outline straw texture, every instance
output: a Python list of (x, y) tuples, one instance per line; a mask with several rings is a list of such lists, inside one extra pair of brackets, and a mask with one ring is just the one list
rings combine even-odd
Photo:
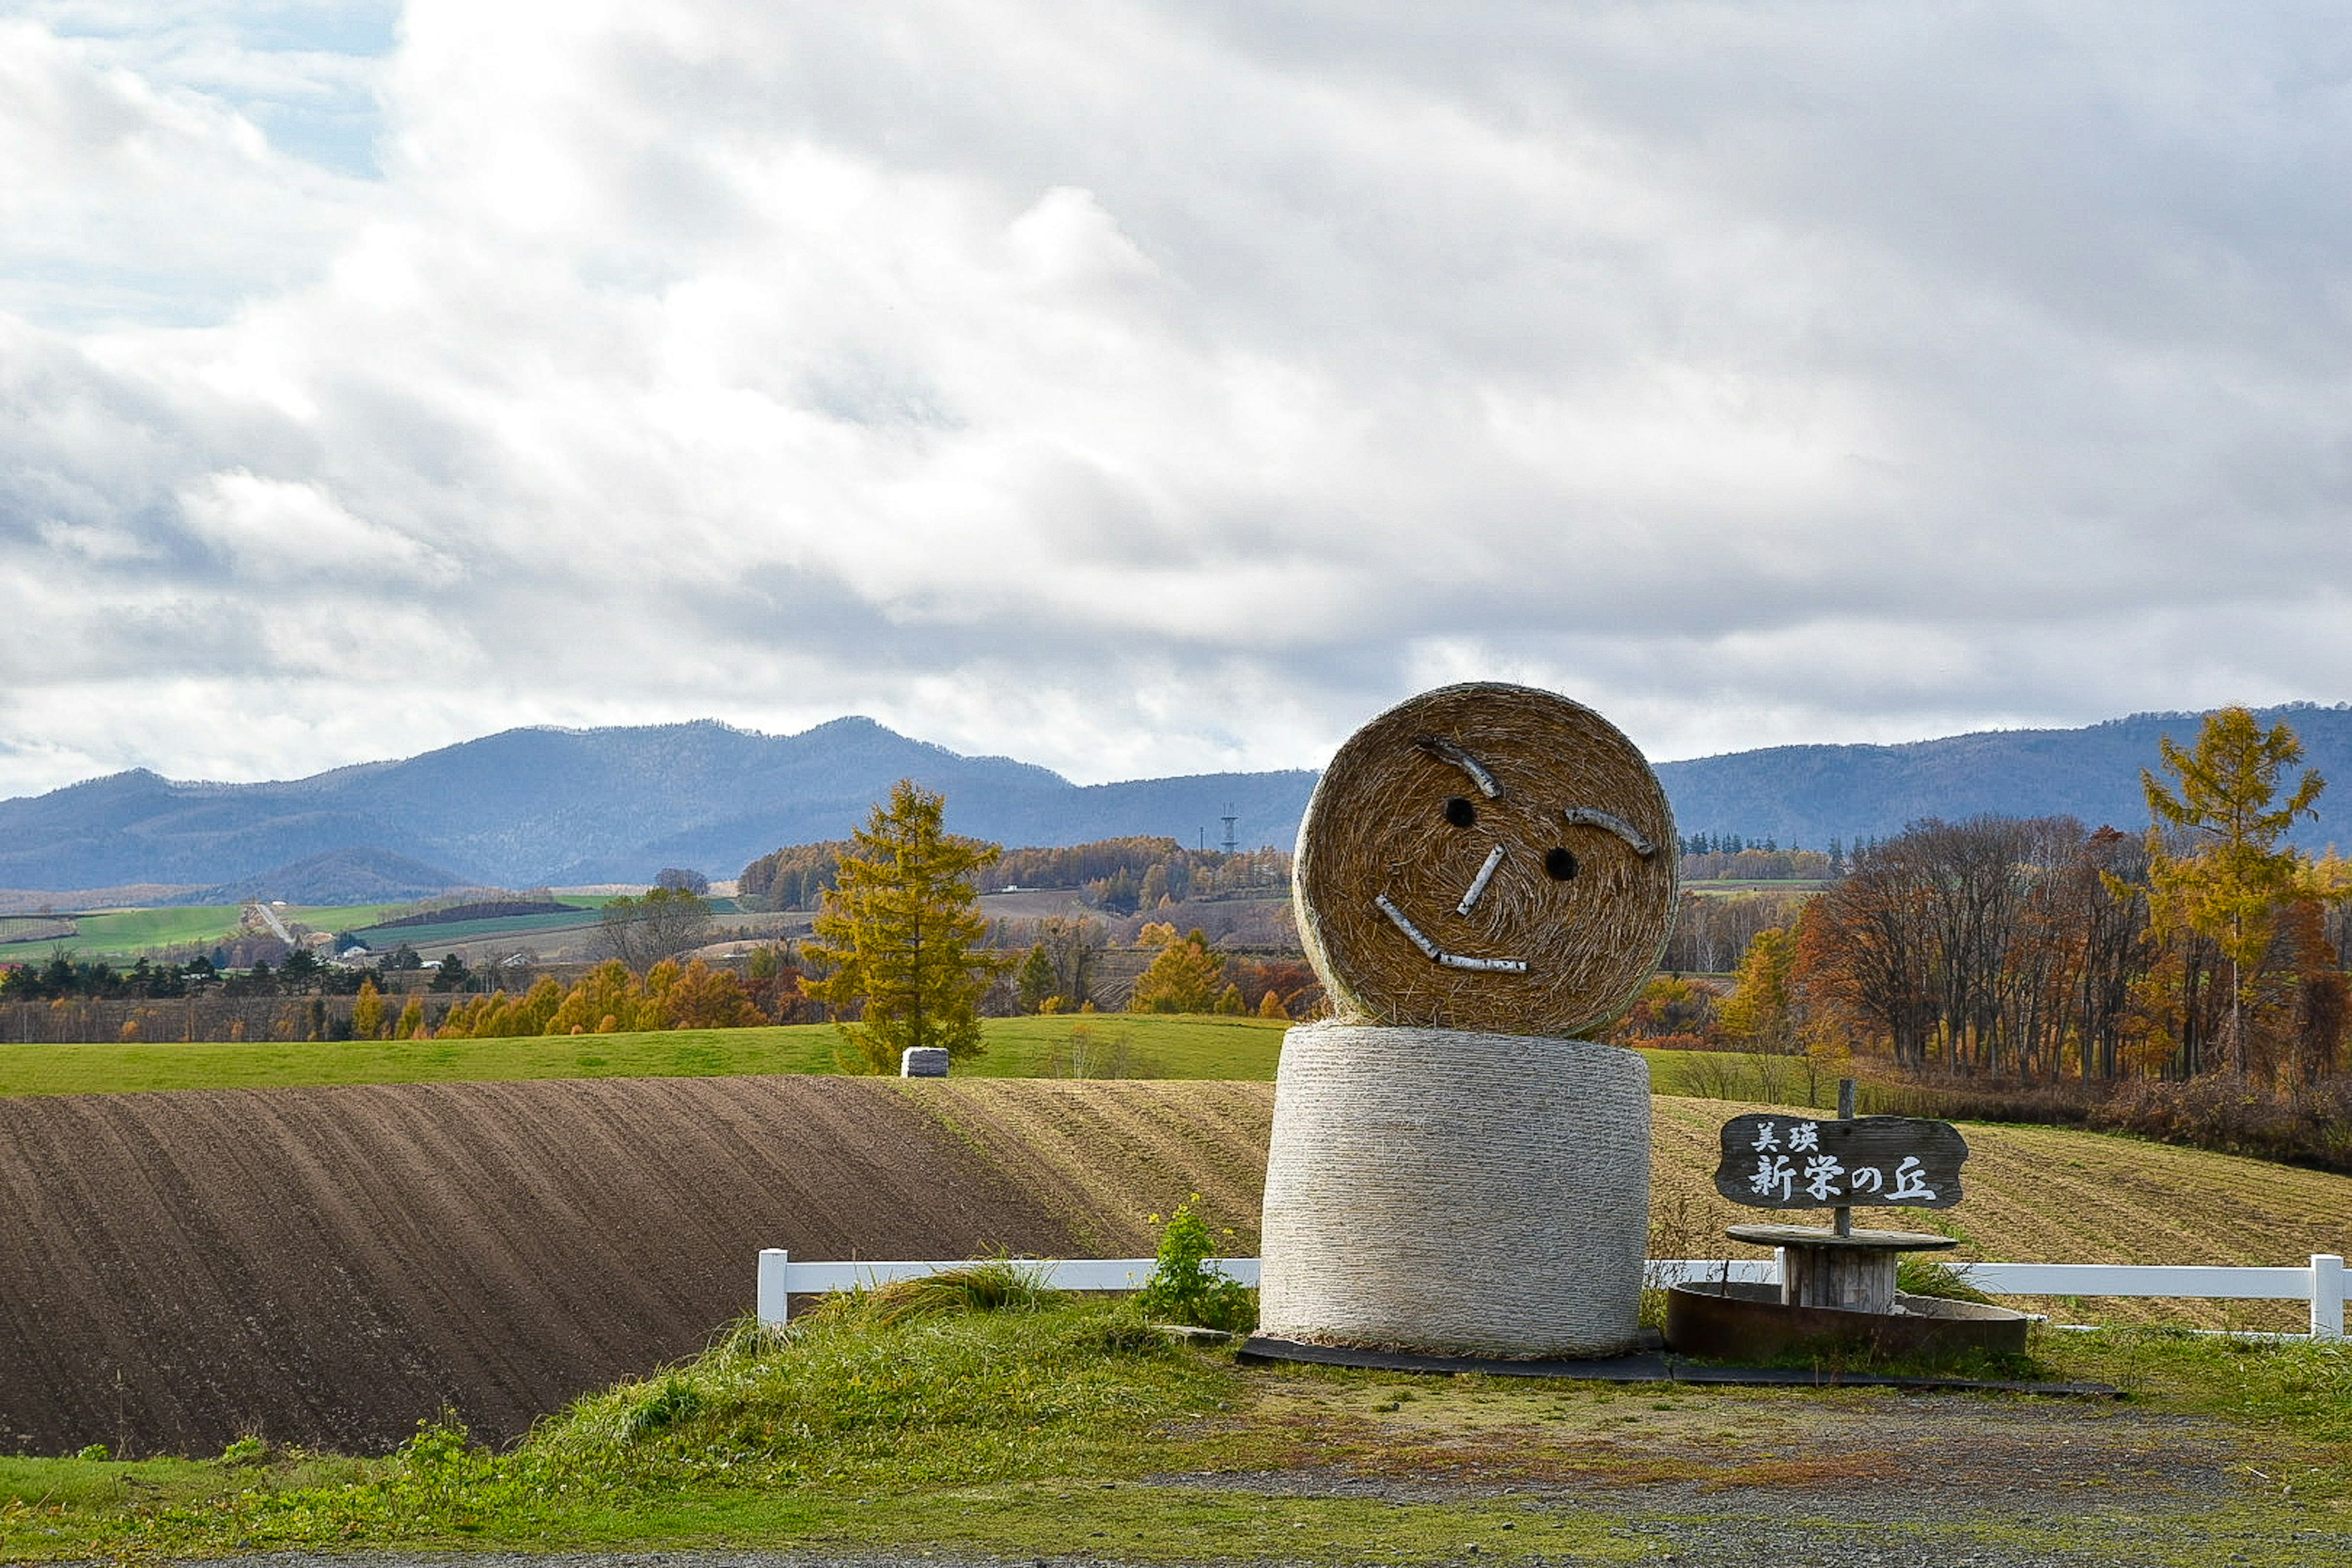
[(1622, 1014), (1654, 967), (1671, 931), (1680, 857), (1669, 805), (1654, 773), (1633, 745), (1601, 715), (1554, 692), (1485, 682), (1431, 690), (1375, 718), (1344, 743), (1319, 781), (1301, 826), (1295, 881), (1296, 915), (1308, 953), (1341, 1020), (1564, 1037), (1593, 1034)]
[(1621, 1353), (1634, 1345), (1648, 1218), (1649, 1118), (1647, 1063), (1636, 1054), (1587, 1042), (1432, 1029), (1322, 1023), (1288, 1031), (1279, 1067), (1263, 1216), (1260, 1332), (1297, 1342), (1516, 1357), (1592, 1357)]

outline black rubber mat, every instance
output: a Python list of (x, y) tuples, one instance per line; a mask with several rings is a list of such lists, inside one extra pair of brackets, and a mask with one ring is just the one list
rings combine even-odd
[(1313, 1345), (1252, 1335), (1236, 1352), (1237, 1360), (1250, 1363), (1286, 1362), (1379, 1371), (1436, 1373), (1478, 1373), (1493, 1375), (1626, 1383), (1672, 1383), (1759, 1386), (1887, 1387), (1924, 1390), (1971, 1390), (2093, 1398), (2120, 1398), (2120, 1390), (2104, 1384), (2047, 1383), (1911, 1375), (1886, 1375), (1798, 1368), (1736, 1367), (1702, 1363), (1660, 1352), (1591, 1360), (1528, 1360), (1424, 1355), (1348, 1347)]

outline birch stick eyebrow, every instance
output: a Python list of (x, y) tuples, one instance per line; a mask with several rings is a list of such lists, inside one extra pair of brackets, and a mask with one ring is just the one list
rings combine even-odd
[(1420, 749), (1463, 770), (1470, 778), (1485, 797), (1491, 799), (1499, 796), (1499, 787), (1490, 772), (1476, 759), (1456, 743), (1436, 736), (1422, 736), (1414, 742)]
[(1569, 825), (1598, 826), (1614, 834), (1625, 841), (1639, 856), (1647, 858), (1655, 853), (1655, 845), (1624, 818), (1612, 812), (1593, 807), (1570, 807), (1564, 809), (1563, 815)]
[(1470, 913), (1486, 889), (1492, 876), (1504, 858), (1506, 852), (1502, 845), (1497, 844), (1491, 848), (1487, 857), (1457, 906), (1457, 913), (1466, 916)]

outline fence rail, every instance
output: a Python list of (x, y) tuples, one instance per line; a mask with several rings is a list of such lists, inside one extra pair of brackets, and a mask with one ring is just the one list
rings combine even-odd
[[(1967, 1284), (1989, 1295), (2165, 1297), (2180, 1299), (2305, 1300), (2309, 1306), (2309, 1338), (2339, 1339), (2344, 1335), (2346, 1266), (2340, 1255), (2312, 1255), (2308, 1268), (1977, 1263), (1953, 1265)], [(788, 1322), (790, 1296), (873, 1287), (969, 1266), (972, 1260), (793, 1262), (786, 1249), (764, 1249), (759, 1254), (757, 1314), (761, 1324), (778, 1328)], [(1111, 1291), (1140, 1289), (1156, 1266), (1153, 1258), (1024, 1261), (1055, 1289)], [(1650, 1259), (1645, 1282), (1654, 1287), (1722, 1279), (1741, 1282), (1778, 1283), (1779, 1259)], [(1206, 1260), (1244, 1286), (1258, 1284), (1259, 1258), (1239, 1258)]]

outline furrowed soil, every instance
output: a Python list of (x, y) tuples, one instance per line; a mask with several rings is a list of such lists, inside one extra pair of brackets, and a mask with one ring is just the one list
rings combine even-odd
[[(1145, 1255), (1150, 1222), (1195, 1192), (1225, 1251), (1254, 1253), (1272, 1086), (1222, 1082), (713, 1078), (345, 1086), (0, 1100), (0, 1451), (57, 1455), (97, 1441), (121, 1454), (215, 1454), (238, 1435), (361, 1454), (385, 1451), (447, 1406), (484, 1438), (503, 1442), (576, 1395), (688, 1354), (751, 1307), (756, 1250), (781, 1246), (805, 1258)], [(1954, 1216), (1905, 1213), (1901, 1223), (1959, 1224), (1970, 1256), (2014, 1260), (2291, 1264), (2352, 1242), (2352, 1179), (2047, 1128), (1969, 1127), (1969, 1198)], [(1716, 1129), (1738, 1104), (1657, 1100), (1654, 1256), (1726, 1256), (1720, 1224), (1746, 1216), (1712, 1193)], [(2170, 1316), (2247, 1327), (2259, 1311), (2289, 1327), (2293, 1309), (2105, 1303), (2096, 1317)]]

